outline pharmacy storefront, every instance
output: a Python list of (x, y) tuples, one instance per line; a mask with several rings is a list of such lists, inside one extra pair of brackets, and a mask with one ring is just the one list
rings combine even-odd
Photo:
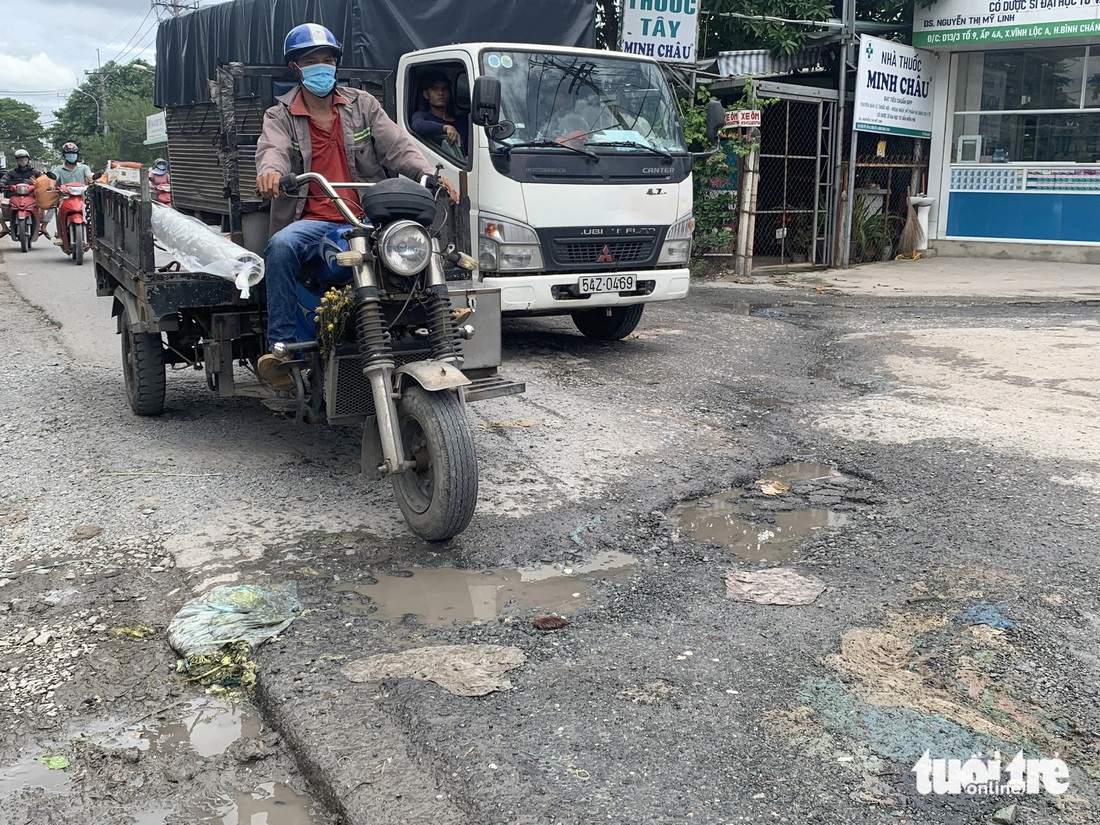
[(915, 7), (913, 45), (937, 52), (928, 193), (936, 199), (930, 217), (929, 238), (935, 240), (1100, 247), (1100, 0), (938, 0), (927, 8)]

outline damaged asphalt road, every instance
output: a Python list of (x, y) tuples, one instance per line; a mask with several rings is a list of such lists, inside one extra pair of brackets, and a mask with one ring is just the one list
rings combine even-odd
[[(102, 347), (86, 350), (73, 333), (80, 319), (38, 314), (0, 281), (4, 466), (0, 468), (0, 686), (0, 822), (180, 823), (237, 821), (262, 810), (270, 823), (632, 823), (651, 822), (990, 823), (1015, 802), (1018, 823), (1094, 823), (1100, 816), (1100, 672), (1097, 594), (1099, 326), (1093, 305), (873, 299), (700, 283), (687, 302), (650, 307), (633, 339), (614, 346), (583, 340), (565, 319), (505, 323), (505, 372), (528, 383), (526, 395), (470, 405), (483, 482), (478, 514), (467, 533), (439, 547), (409, 539), (386, 488), (357, 480), (358, 434), (351, 428), (304, 428), (272, 418), (257, 403), (210, 398), (193, 373), (169, 374), (168, 413), (152, 421), (128, 414), (107, 302), (95, 305), (88, 273), (42, 266), (53, 290), (83, 291), (81, 314), (100, 318)], [(255, 706), (210, 697), (178, 675), (163, 630), (179, 606), (200, 589), (243, 582), (295, 584), (306, 610), (280, 637), (261, 646)], [(1020, 751), (1064, 760), (1070, 771), (1068, 791), (1002, 796), (920, 794), (911, 769), (923, 755), (959, 759)], [(506, 689), (471, 698), (421, 678), (349, 679), (373, 656), (442, 645), (504, 648)], [(727, 597), (726, 576), (782, 566), (823, 582), (826, 589), (808, 605), (766, 605)], [(540, 632), (531, 619), (546, 612), (565, 615), (567, 627)], [(51, 771), (33, 758), (64, 755), (70, 767)], [(34, 300), (27, 276), (8, 274)], [(141, 639), (115, 631), (147, 625)]]

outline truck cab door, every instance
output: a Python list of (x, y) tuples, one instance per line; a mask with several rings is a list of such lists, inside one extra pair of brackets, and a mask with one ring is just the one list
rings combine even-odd
[[(470, 254), (473, 240), (470, 225), (471, 204), (476, 202), (476, 168), (478, 161), (478, 141), (483, 138), (470, 122), (470, 100), (474, 74), (471, 59), (465, 52), (457, 50), (451, 52), (434, 50), (429, 54), (411, 54), (404, 56), (399, 64), (397, 82), (397, 123), (409, 133), (431, 167), (442, 166), (441, 174), (452, 182), (460, 195), (460, 203), (449, 210), (450, 231), (441, 236), (441, 242), (453, 241), (460, 250)], [(460, 134), (459, 143), (445, 140), (443, 126), (449, 126)]]

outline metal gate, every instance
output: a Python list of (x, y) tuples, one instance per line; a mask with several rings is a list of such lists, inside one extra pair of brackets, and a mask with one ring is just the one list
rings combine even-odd
[(763, 109), (761, 120), (761, 140), (753, 241), (753, 268), (796, 263), (833, 264), (833, 245), (827, 241), (833, 236), (834, 168), (834, 136), (837, 93), (833, 90), (760, 81), (755, 84), (755, 93), (759, 98), (779, 100)]

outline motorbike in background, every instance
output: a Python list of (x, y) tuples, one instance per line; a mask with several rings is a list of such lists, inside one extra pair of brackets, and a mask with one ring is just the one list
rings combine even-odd
[(84, 194), (89, 186), (79, 183), (70, 183), (60, 186), (61, 198), (58, 208), (58, 234), (63, 251), (72, 258), (77, 265), (82, 265), (87, 243), (87, 232)]
[(28, 252), (38, 233), (38, 225), (39, 221), (35, 187), (33, 182), (28, 181), (10, 184), (7, 191), (9, 200), (8, 209), (8, 222), (11, 228), (13, 239), (18, 241), (22, 252)]
[(172, 206), (171, 189), (171, 185), (169, 181), (151, 184), (152, 195), (158, 203), (168, 206)]

